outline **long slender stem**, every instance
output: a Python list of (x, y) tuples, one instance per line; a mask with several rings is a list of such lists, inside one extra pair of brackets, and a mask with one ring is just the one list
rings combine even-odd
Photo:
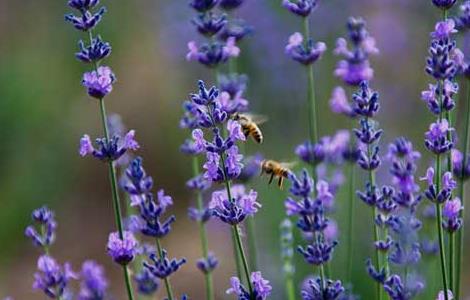
[[(441, 271), (442, 277), (444, 294), (445, 300), (449, 300), (447, 295), (448, 287), (448, 282), (447, 273), (445, 252), (444, 235), (442, 225), (442, 204), (436, 202), (436, 209), (437, 217), (436, 222), (438, 233), (440, 256)], [(439, 153), (436, 158), (436, 190), (439, 191), (441, 187), (441, 158)]]
[(449, 236), (449, 250), (450, 254), (449, 263), (449, 285), (452, 291), (454, 291), (455, 277), (455, 233), (450, 233)]
[[(174, 298), (174, 297), (169, 277), (165, 277), (164, 280), (165, 285), (167, 293), (168, 299), (169, 300), (173, 300)], [(163, 249), (161, 245), (160, 241), (157, 237), (156, 242), (157, 250), (161, 259), (163, 259)]]
[[(373, 219), (372, 219), (374, 226), (374, 241), (378, 241), (380, 238), (379, 228), (375, 221), (375, 219), (378, 214), (378, 210), (376, 206), (374, 206), (373, 211)], [(375, 174), (374, 170), (369, 170), (369, 180), (371, 187), (371, 188), (375, 188), (376, 184)], [(374, 247), (375, 249), (375, 258), (376, 268), (381, 269), (380, 257), (380, 253), (378, 249)], [(376, 282), (376, 295), (378, 300), (379, 300), (383, 299), (383, 295), (381, 287), (379, 282)], [(369, 143), (367, 146), (367, 155), (370, 160), (372, 156), (372, 151), (371, 146)], [(370, 119), (366, 118), (366, 122), (368, 123)]]
[[(113, 162), (111, 160), (108, 164), (108, 170), (112, 194), (115, 219), (120, 239), (123, 239), (123, 235), (122, 214), (121, 210), (119, 193), (118, 189), (117, 180), (116, 169)], [(106, 141), (109, 141), (110, 137), (107, 121), (107, 117), (105, 105), (104, 98), (99, 99), (100, 113), (102, 125)], [(134, 299), (132, 286), (127, 266), (123, 266), (124, 276), (126, 287), (127, 292), (129, 300), (133, 300)], [(91, 44), (93, 40), (93, 35), (90, 29), (88, 35), (90, 43)], [(94, 62), (94, 68), (96, 72), (99, 66), (99, 62)]]
[[(204, 221), (199, 221), (198, 223), (201, 243), (202, 253), (203, 258), (206, 259), (208, 258), (208, 245), (207, 230)], [(206, 299), (209, 300), (214, 300), (214, 290), (213, 285), (212, 272), (203, 273), (205, 277)], [(193, 156), (192, 160), (193, 166), (193, 175), (195, 176), (199, 175), (199, 160), (197, 156)], [(201, 211), (204, 209), (203, 199), (202, 197), (202, 193), (199, 189), (196, 194), (198, 210)]]
[(348, 231), (347, 254), (347, 278), (350, 283), (352, 280), (353, 252), (352, 250), (353, 248), (353, 244), (354, 238), (353, 240), (354, 226), (354, 211), (355, 189), (355, 164), (351, 162), (348, 163), (349, 172), (348, 176), (349, 182), (349, 188), (348, 211), (348, 216), (349, 214), (348, 223)]
[[(464, 143), (462, 169), (462, 173), (461, 175), (463, 179), (465, 167), (468, 161), (468, 153), (470, 149), (470, 129), (469, 131), (470, 123), (470, 80), (467, 80), (467, 93), (466, 110), (464, 130)], [(456, 279), (456, 288), (455, 286), (456, 299), (460, 299), (461, 273), (461, 267), (463, 263), (464, 237), (464, 227), (463, 225), (457, 233), (457, 256)], [(465, 208), (465, 182), (462, 178), (459, 183), (459, 196), (462, 202), (463, 207)], [(460, 213), (460, 217), (464, 219), (464, 209)]]
[(285, 280), (286, 288), (285, 286), (286, 290), (287, 300), (295, 300), (295, 288), (293, 278), (290, 274)]

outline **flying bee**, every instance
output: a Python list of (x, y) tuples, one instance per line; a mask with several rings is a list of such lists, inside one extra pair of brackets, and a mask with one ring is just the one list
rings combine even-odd
[(238, 121), (242, 128), (244, 134), (247, 139), (250, 135), (254, 141), (260, 145), (263, 141), (263, 135), (258, 125), (259, 125), (267, 121), (267, 119), (265, 116), (239, 113), (235, 113), (232, 117), (234, 121)]
[(265, 160), (261, 162), (261, 175), (265, 174), (270, 175), (269, 184), (271, 184), (275, 176), (276, 177), (278, 178), (278, 186), (281, 190), (283, 184), (284, 178), (288, 178), (289, 173), (291, 173), (290, 167), (291, 168), (296, 164), (294, 163), (289, 163), (279, 162), (272, 160)]

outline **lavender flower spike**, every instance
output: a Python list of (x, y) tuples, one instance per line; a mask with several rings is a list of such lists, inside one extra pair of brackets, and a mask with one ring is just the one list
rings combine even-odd
[(82, 85), (86, 87), (89, 95), (94, 98), (101, 99), (111, 92), (113, 87), (112, 86), (116, 79), (114, 74), (110, 68), (106, 66), (101, 66), (95, 71), (88, 72), (83, 75)]
[(112, 257), (115, 262), (124, 266), (130, 263), (134, 258), (136, 254), (136, 250), (138, 245), (137, 241), (131, 232), (124, 230), (122, 239), (117, 231), (110, 234), (108, 239), (107, 250), (108, 254)]
[(309, 65), (312, 64), (318, 60), (326, 50), (326, 45), (322, 42), (313, 43), (313, 40), (309, 39), (305, 45), (303, 41), (304, 39), (301, 33), (297, 32), (289, 36), (289, 42), (285, 49), (286, 54), (296, 61), (305, 65)]
[(291, 12), (297, 15), (302, 17), (306, 17), (309, 16), (312, 11), (316, 8), (318, 0), (283, 0), (282, 5)]
[(47, 249), (55, 240), (55, 231), (57, 227), (57, 223), (55, 220), (53, 212), (45, 206), (44, 206), (33, 211), (32, 218), (35, 223), (39, 225), (39, 231), (32, 225), (28, 226), (25, 230), (25, 235), (32, 240), (34, 245), (39, 247), (43, 247)]
[(51, 256), (44, 255), (39, 258), (37, 264), (38, 272), (34, 274), (35, 280), (33, 284), (33, 289), (38, 289), (43, 291), (49, 298), (54, 299), (59, 298), (66, 293), (67, 287), (69, 282), (73, 279), (77, 279), (78, 277), (72, 270), (70, 264), (66, 263), (64, 266), (60, 266)]
[(242, 300), (256, 299), (257, 300), (265, 300), (271, 294), (272, 288), (268, 280), (266, 280), (262, 277), (261, 272), (252, 272), (250, 278), (251, 283), (253, 287), (253, 294), (251, 295), (242, 284), (239, 278), (233, 276), (230, 280), (231, 286), (226, 292), (228, 294), (233, 294), (237, 295), (237, 299)]
[(79, 293), (78, 300), (103, 300), (105, 299), (108, 286), (108, 282), (104, 274), (104, 268), (93, 261), (85, 261), (82, 266), (81, 276), (82, 280)]

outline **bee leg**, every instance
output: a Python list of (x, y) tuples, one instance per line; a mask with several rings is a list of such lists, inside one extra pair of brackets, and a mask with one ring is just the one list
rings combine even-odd
[(269, 180), (269, 184), (271, 184), (274, 178), (275, 174), (273, 173), (272, 172), (270, 179)]
[(284, 177), (282, 176), (280, 176), (278, 182), (278, 186), (282, 191), (283, 187), (283, 183)]

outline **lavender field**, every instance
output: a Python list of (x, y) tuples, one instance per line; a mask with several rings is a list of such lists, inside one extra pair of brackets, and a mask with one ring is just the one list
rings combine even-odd
[(182, 299), (207, 300), (296, 300), (457, 300), (470, 299), (468, 212), (470, 161), (470, 1), (456, 0), (170, 0), (117, 2), (105, 0), (0, 0), (0, 246), (0, 299), (117, 300)]

